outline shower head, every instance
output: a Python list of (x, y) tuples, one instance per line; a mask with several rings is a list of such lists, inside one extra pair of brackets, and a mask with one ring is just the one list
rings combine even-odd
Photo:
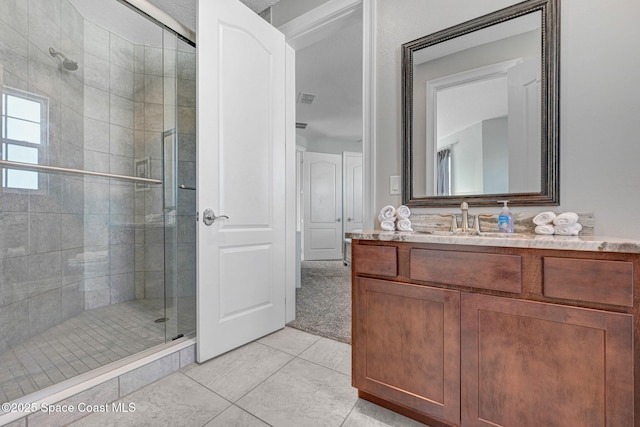
[(76, 61), (69, 59), (66, 55), (61, 52), (59, 52), (54, 49), (50, 47), (49, 51), (52, 57), (61, 59), (61, 64), (65, 69), (70, 71), (74, 71), (78, 69), (78, 64)]

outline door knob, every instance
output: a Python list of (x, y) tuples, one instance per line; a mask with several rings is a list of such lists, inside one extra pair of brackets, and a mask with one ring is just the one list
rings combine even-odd
[(203, 220), (204, 224), (208, 226), (212, 225), (215, 221), (217, 219), (224, 218), (228, 219), (229, 217), (225, 215), (216, 216), (213, 210), (209, 208), (207, 208), (203, 213)]
[(336, 222), (340, 223), (341, 222), (341, 218), (337, 218), (336, 221)]
[(353, 221), (352, 220), (352, 218), (348, 217), (347, 220), (349, 222)]

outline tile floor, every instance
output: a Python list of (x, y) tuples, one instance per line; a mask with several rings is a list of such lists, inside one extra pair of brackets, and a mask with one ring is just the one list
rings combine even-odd
[(295, 427), (330, 426), (342, 427), (371, 426), (417, 427), (424, 425), (358, 398), (356, 389), (351, 387), (351, 349), (349, 345), (313, 335), (291, 328), (286, 328), (202, 364), (192, 364), (121, 399), (125, 407), (134, 404), (135, 412), (95, 413), (75, 422), (72, 426), (124, 426), (255, 427), (272, 426)]
[[(146, 299), (124, 302), (86, 311), (53, 327), (6, 352), (0, 354), (0, 402), (7, 402), (126, 357), (165, 342), (165, 323), (154, 323), (155, 319), (165, 316), (163, 299)], [(195, 330), (195, 319), (185, 316), (176, 319), (182, 327), (190, 331)]]

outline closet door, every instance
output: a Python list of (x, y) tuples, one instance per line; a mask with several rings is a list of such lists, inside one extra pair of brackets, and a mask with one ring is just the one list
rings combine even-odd
[(342, 258), (342, 155), (310, 152), (305, 152), (303, 164), (304, 198), (304, 260), (338, 260)]

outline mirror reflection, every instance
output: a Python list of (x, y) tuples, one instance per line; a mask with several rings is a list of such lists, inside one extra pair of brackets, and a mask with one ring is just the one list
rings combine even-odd
[[(555, 85), (556, 78), (546, 58), (556, 51), (548, 45), (557, 39), (547, 24), (549, 17), (546, 1), (528, 1), (403, 45), (404, 89), (404, 133), (405, 167), (404, 202), (414, 206), (456, 204), (459, 198), (476, 197), (482, 202), (489, 198), (506, 195), (518, 204), (557, 204), (557, 137), (555, 127), (557, 118)], [(542, 132), (546, 127), (552, 132)]]

